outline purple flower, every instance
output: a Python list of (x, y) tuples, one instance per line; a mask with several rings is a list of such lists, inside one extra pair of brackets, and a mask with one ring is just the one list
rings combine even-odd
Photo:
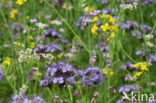
[(60, 41), (63, 43), (67, 44), (68, 42), (68, 40), (66, 39), (61, 39)]
[(30, 23), (36, 23), (38, 21), (37, 18), (33, 18), (35, 19), (30, 19)]
[(130, 92), (131, 91), (141, 89), (137, 87), (139, 86), (133, 85), (124, 85), (119, 88), (119, 93), (124, 92)]
[(120, 99), (115, 103), (127, 103), (126, 100)]
[(154, 3), (156, 1), (152, 0), (142, 0), (141, 5), (142, 6), (144, 6), (150, 3)]
[(51, 43), (48, 45), (39, 44), (34, 50), (35, 53), (47, 53), (51, 52), (52, 53), (56, 51), (61, 51), (62, 49), (58, 44), (54, 43)]
[(61, 38), (62, 36), (62, 35), (58, 33), (55, 29), (51, 28), (47, 30), (45, 34), (45, 37), (56, 37)]
[(3, 76), (3, 72), (0, 68), (0, 80), (2, 80)]
[(74, 96), (80, 97), (79, 96), (79, 92), (77, 90), (74, 94)]
[(151, 55), (149, 58), (148, 62), (151, 63), (156, 61), (156, 55)]
[(98, 98), (99, 94), (98, 92), (95, 92), (93, 96), (94, 98)]
[(62, 3), (64, 1), (62, 0), (55, 0), (55, 3), (58, 4)]
[(101, 1), (102, 4), (106, 4), (110, 1), (108, 0), (95, 0), (97, 1)]
[(50, 79), (46, 79), (41, 81), (40, 80), (40, 85), (43, 87), (47, 87), (52, 85), (53, 83), (54, 82)]
[(14, 94), (16, 95), (12, 97), (12, 102), (10, 103), (46, 103), (41, 97), (37, 96), (32, 99), (33, 100), (28, 99), (27, 95), (26, 97), (24, 93), (20, 92), (19, 94)]
[(82, 29), (84, 29), (85, 26), (86, 28), (88, 21), (89, 23), (91, 19), (89, 18), (88, 14), (84, 14), (84, 15), (80, 17), (80, 18), (77, 22), (77, 26), (81, 28)]
[(145, 102), (148, 103), (156, 103), (156, 101), (147, 101), (149, 102)]
[(79, 72), (82, 77), (82, 82), (86, 84), (87, 85), (98, 84), (102, 82), (103, 82), (104, 74), (101, 73), (99, 68), (97, 67), (90, 67), (88, 68), (82, 72), (79, 71)]
[[(67, 83), (70, 84), (74, 84), (76, 83), (75, 78), (77, 75), (77, 71), (72, 68), (72, 65), (69, 64), (65, 62), (59, 62), (57, 63), (51, 63), (50, 67), (47, 69), (46, 77), (48, 77), (44, 79), (46, 80), (43, 80), (39, 83), (42, 84), (46, 84), (44, 85), (49, 86), (53, 84), (58, 84), (59, 86), (63, 86), (67, 84)], [(49, 84), (49, 79), (51, 83), (52, 82), (53, 83)]]
[[(46, 103), (41, 97), (37, 96), (33, 98), (31, 103)], [(26, 103), (27, 103), (27, 102), (26, 101)]]

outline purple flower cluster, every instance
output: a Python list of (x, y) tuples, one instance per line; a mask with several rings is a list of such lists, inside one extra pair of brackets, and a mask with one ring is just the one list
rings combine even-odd
[(21, 30), (24, 30), (25, 28), (24, 24), (18, 22), (14, 22), (11, 26), (11, 27), (14, 31), (13, 38), (16, 39), (18, 38), (19, 34), (18, 32)]
[(3, 76), (3, 72), (0, 68), (0, 80), (2, 80)]
[(101, 1), (102, 4), (106, 4), (110, 1), (108, 0), (95, 0), (97, 1)]
[(51, 52), (52, 53), (56, 51), (61, 51), (62, 49), (58, 44), (54, 43), (50, 43), (49, 45), (45, 44), (47, 45), (39, 44), (36, 48), (35, 46), (34, 52), (37, 53), (47, 53)]
[[(151, 31), (151, 26), (149, 26), (146, 24), (144, 25), (140, 24), (140, 25), (135, 21), (128, 20), (123, 23), (119, 23), (121, 24), (119, 25), (121, 28), (122, 29), (130, 30), (130, 31), (132, 35), (132, 36), (136, 36), (140, 38), (138, 39), (142, 39), (143, 35), (140, 31), (141, 29), (141, 31), (145, 31), (145, 33), (149, 33), (147, 32)], [(136, 29), (136, 30), (135, 31), (135, 29)], [(139, 31), (139, 29), (140, 29), (140, 30)]]
[(61, 43), (68, 43), (68, 40), (64, 38), (61, 37), (63, 36), (54, 29), (52, 28), (49, 29), (45, 31), (47, 32), (45, 32), (43, 37), (45, 40), (47, 36), (48, 37), (59, 38)]
[(156, 1), (154, 0), (145, 0), (141, 2), (141, 5), (144, 6), (150, 3), (154, 3)]
[(140, 89), (140, 87), (136, 85), (124, 85), (119, 88), (119, 93), (124, 92), (131, 92), (131, 91)]
[(44, 35), (46, 36), (44, 37), (52, 37), (61, 38), (62, 36), (62, 35), (58, 33), (55, 29), (51, 28), (49, 29), (48, 29)]
[(132, 70), (133, 67), (134, 69), (133, 63), (128, 61), (129, 62), (125, 62), (124, 65), (124, 66), (119, 67), (123, 70), (128, 69), (128, 70)]
[[(76, 25), (82, 30), (88, 25), (86, 24), (90, 22), (93, 15), (95, 16), (96, 15), (100, 13), (101, 12), (105, 14), (108, 14), (116, 12), (115, 11), (115, 9), (117, 13), (118, 11), (117, 7), (116, 9), (113, 8), (108, 7), (108, 8), (100, 10), (95, 10), (89, 13), (86, 13), (86, 12), (77, 20)], [(106, 1), (108, 0), (103, 0)]]
[(107, 58), (105, 61), (105, 63), (108, 65), (106, 66), (110, 66), (112, 62), (110, 59), (110, 55), (109, 50), (110, 52), (109, 43), (106, 43), (105, 40), (102, 40), (99, 44), (99, 48), (102, 53), (103, 59), (106, 58)]
[(119, 100), (118, 99), (116, 103), (127, 103), (126, 100), (120, 99)]
[(90, 67), (88, 68), (83, 71), (79, 71), (79, 73), (82, 77), (82, 83), (86, 84), (87, 85), (98, 84), (102, 82), (103, 82), (104, 74), (100, 72), (100, 68), (96, 67)]
[(58, 84), (60, 86), (64, 86), (68, 83), (69, 84), (74, 84), (76, 83), (75, 78), (77, 75), (77, 71), (71, 67), (73, 66), (68, 63), (64, 62), (59, 62), (57, 63), (51, 63), (50, 66), (47, 70), (45, 79), (40, 82), (41, 86), (45, 87), (50, 86), (53, 84)]
[(64, 1), (62, 0), (55, 0), (55, 1), (56, 4), (60, 4)]
[(78, 20), (76, 25), (79, 27), (81, 27), (79, 28), (83, 30), (85, 26), (86, 28), (87, 23), (90, 22), (91, 19), (89, 17), (87, 13), (86, 13), (82, 16), (81, 16), (79, 20)]
[(26, 97), (24, 93), (20, 92), (20, 93), (15, 95), (15, 96), (12, 97), (12, 102), (10, 103), (47, 103), (40, 97), (38, 96), (34, 97), (31, 101), (27, 96)]
[(148, 103), (156, 103), (156, 101), (147, 101), (149, 102), (145, 102)]

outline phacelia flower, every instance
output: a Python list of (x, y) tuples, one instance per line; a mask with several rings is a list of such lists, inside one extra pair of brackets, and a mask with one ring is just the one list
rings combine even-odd
[(47, 70), (45, 80), (42, 80), (41, 82), (41, 86), (49, 86), (50, 83), (52, 86), (52, 82), (54, 84), (58, 84), (59, 86), (63, 86), (67, 84), (74, 84), (76, 83), (75, 78), (77, 75), (77, 74), (76, 70), (71, 67), (73, 66), (65, 62), (60, 62), (56, 63), (51, 63), (49, 68)]
[(95, 85), (100, 83), (103, 82), (104, 74), (100, 72), (100, 68), (96, 67), (90, 67), (88, 68), (83, 71), (81, 71), (79, 72), (82, 77), (82, 82), (87, 85), (90, 85), (95, 84)]
[(53, 52), (62, 50), (62, 49), (58, 44), (54, 43), (51, 43), (48, 45), (39, 44), (39, 45), (35, 47), (34, 52), (37, 53), (49, 53), (49, 52), (53, 53)]
[(132, 92), (130, 91), (141, 89), (137, 87), (139, 86), (135, 85), (124, 85), (119, 88), (119, 93), (124, 92)]
[(0, 79), (1, 81), (4, 75), (2, 70), (0, 68)]
[(10, 103), (47, 103), (45, 100), (38, 96), (34, 97), (32, 100), (27, 97), (23, 92), (18, 93), (20, 94), (15, 94), (12, 98), (12, 102)]

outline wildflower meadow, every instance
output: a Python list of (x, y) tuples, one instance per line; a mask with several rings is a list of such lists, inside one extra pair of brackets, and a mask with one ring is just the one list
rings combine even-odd
[(156, 0), (0, 0), (0, 103), (156, 103)]

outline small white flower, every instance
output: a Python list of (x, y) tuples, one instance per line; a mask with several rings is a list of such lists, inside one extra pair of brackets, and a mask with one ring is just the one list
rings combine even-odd
[(148, 40), (153, 39), (153, 35), (149, 34), (147, 35), (145, 35), (145, 39)]
[(54, 57), (54, 56), (50, 54), (47, 54), (43, 57), (46, 59), (53, 59)]
[(68, 9), (69, 11), (73, 9), (73, 6), (70, 4), (68, 7)]
[(62, 22), (56, 19), (56, 20), (51, 21), (51, 24), (60, 25), (62, 25)]
[(43, 29), (49, 25), (45, 24), (44, 24), (40, 22), (35, 24), (37, 25), (36, 26), (40, 27), (39, 28), (39, 29)]
[(73, 57), (73, 54), (72, 53), (68, 53), (64, 55), (68, 57)]
[(150, 47), (154, 47), (154, 44), (150, 42), (147, 42), (147, 45)]
[(138, 3), (137, 2), (133, 2), (134, 7), (136, 10)]
[(26, 53), (31, 54), (32, 53), (32, 49), (31, 48), (27, 48), (26, 51)]
[(17, 44), (17, 42), (15, 42), (12, 44)]
[(64, 32), (64, 29), (62, 28), (59, 29), (60, 32)]

